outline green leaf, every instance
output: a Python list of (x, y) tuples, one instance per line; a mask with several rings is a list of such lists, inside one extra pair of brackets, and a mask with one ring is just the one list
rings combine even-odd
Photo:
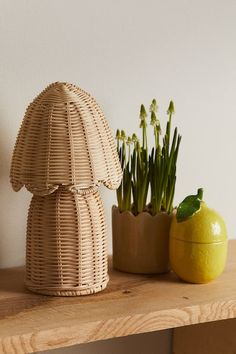
[(180, 204), (177, 209), (177, 215), (176, 213), (177, 221), (179, 222), (184, 221), (196, 214), (196, 213), (200, 211), (202, 198), (203, 196), (203, 190), (204, 189), (200, 188), (197, 193), (196, 195), (191, 195), (186, 197)]

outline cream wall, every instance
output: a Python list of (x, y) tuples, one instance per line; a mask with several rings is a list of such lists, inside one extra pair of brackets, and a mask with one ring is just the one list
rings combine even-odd
[[(8, 179), (11, 154), (18, 129), (27, 105), (48, 83), (55, 81), (67, 81), (77, 84), (94, 95), (103, 108), (113, 130), (119, 127), (125, 128), (130, 133), (138, 127), (138, 109), (141, 102), (148, 104), (153, 97), (157, 97), (160, 107), (160, 115), (164, 116), (170, 98), (174, 99), (176, 107), (175, 121), (178, 125), (183, 137), (179, 161), (176, 203), (202, 185), (205, 189), (205, 198), (208, 204), (220, 211), (226, 220), (230, 238), (235, 237), (236, 221), (235, 214), (236, 182), (236, 171), (234, 158), (236, 146), (236, 0), (162, 0), (102, 0), (98, 1), (62, 0), (0, 0), (0, 183), (0, 267), (14, 266), (24, 263), (26, 211), (31, 197), (24, 189), (19, 193), (12, 192)], [(115, 199), (115, 193), (104, 189), (103, 194), (109, 224), (110, 222), (110, 208)]]

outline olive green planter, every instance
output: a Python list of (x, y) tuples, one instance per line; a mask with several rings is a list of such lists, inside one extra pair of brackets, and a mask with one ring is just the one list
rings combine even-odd
[(113, 205), (112, 212), (112, 223), (113, 245), (113, 267), (118, 270), (126, 272), (144, 274), (164, 273), (169, 271), (169, 233), (172, 216), (165, 213), (160, 213), (154, 216), (151, 215), (147, 212), (143, 212), (135, 216), (131, 212), (127, 211), (121, 213), (117, 207)]

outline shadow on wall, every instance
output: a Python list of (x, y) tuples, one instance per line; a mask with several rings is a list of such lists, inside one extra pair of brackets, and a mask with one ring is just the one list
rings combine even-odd
[(107, 225), (108, 239), (108, 250), (109, 254), (112, 254), (112, 214), (111, 216), (112, 205), (117, 204), (116, 201), (116, 191), (107, 189), (103, 186), (101, 186), (100, 189), (100, 191), (103, 203), (105, 209), (105, 213)]
[(11, 158), (13, 147), (10, 137), (9, 130), (5, 123), (9, 122), (6, 118), (2, 119), (4, 113), (0, 112), (0, 268), (16, 266), (24, 264), (25, 242), (26, 219), (28, 204), (29, 204), (28, 197), (25, 192), (21, 193), (16, 193), (12, 190), (9, 177)]
[(135, 354), (171, 354), (171, 346), (172, 330), (165, 330), (163, 331), (153, 332), (129, 336), (121, 338), (116, 338), (102, 341), (98, 341), (93, 343), (82, 344), (66, 348), (40, 352), (42, 354)]
[(1, 119), (2, 115), (0, 111), (0, 179), (1, 183), (4, 178), (9, 175), (8, 171), (9, 167), (8, 159), (7, 146), (7, 137), (4, 126), (2, 125), (3, 120)]

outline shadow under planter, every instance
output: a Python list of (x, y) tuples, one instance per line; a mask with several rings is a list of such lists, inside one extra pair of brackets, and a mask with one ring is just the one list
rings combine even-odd
[(126, 272), (144, 274), (163, 273), (169, 271), (169, 233), (172, 216), (172, 214), (162, 213), (153, 216), (147, 212), (142, 212), (136, 216), (128, 211), (122, 212), (115, 206), (112, 207), (112, 223), (113, 245), (113, 265), (115, 269)]

